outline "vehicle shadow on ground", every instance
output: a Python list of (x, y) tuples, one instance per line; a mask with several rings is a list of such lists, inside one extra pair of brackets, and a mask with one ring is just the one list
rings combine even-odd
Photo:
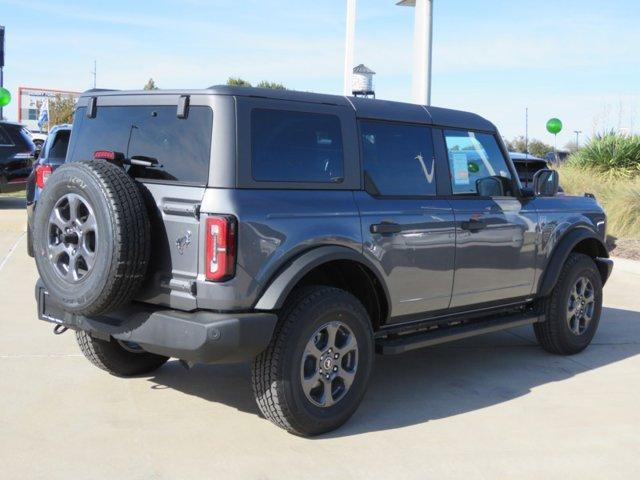
[[(366, 396), (352, 419), (343, 428), (318, 438), (342, 437), (368, 432), (399, 428), (457, 415), (509, 401), (527, 394), (533, 389), (544, 384), (565, 380), (579, 374), (620, 361), (640, 353), (640, 312), (604, 307), (600, 328), (592, 346), (580, 354), (568, 358), (552, 355), (537, 347), (530, 327), (478, 337), (435, 348), (421, 350), (398, 356), (377, 357), (373, 376)], [(251, 389), (249, 365), (200, 365), (187, 372), (174, 360), (161, 369), (149, 380), (156, 384), (151, 388), (170, 388), (214, 402), (219, 402), (245, 412), (258, 414)]]
[(26, 208), (26, 199), (23, 197), (4, 197), (0, 196), (0, 210), (18, 210)]

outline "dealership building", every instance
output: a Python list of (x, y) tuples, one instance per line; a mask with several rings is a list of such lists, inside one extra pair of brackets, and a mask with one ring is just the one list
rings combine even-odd
[(18, 87), (18, 122), (24, 124), (30, 131), (40, 131), (38, 124), (38, 120), (41, 108), (44, 102), (47, 97), (51, 102), (56, 96), (67, 97), (71, 97), (77, 99), (81, 93), (70, 91), (29, 87)]

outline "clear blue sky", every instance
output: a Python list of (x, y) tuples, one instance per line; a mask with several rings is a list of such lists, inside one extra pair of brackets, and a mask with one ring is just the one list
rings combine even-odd
[[(160, 88), (202, 87), (225, 82), (228, 76), (240, 76), (254, 83), (264, 79), (282, 82), (290, 88), (340, 94), (345, 26), (345, 0), (180, 0), (112, 0), (106, 1), (0, 0), (0, 22), (7, 28), (7, 64), (5, 68), (5, 85), (15, 96), (18, 85), (77, 90), (91, 88), (93, 60), (98, 61), (98, 87), (139, 88), (152, 76)], [(433, 104), (469, 110), (488, 116), (508, 138), (524, 133), (524, 108), (530, 107), (530, 135), (551, 142), (543, 127), (547, 119), (556, 115), (565, 122), (565, 131), (557, 139), (560, 146), (574, 138), (572, 130), (583, 130), (587, 136), (595, 130), (620, 127), (640, 131), (640, 6), (636, 0), (565, 0), (561, 1), (497, 0), (435, 0)], [(394, 6), (395, 0), (358, 0), (356, 63), (364, 63), (377, 72), (375, 84), (379, 99), (409, 100), (411, 87), (410, 68), (414, 9)], [(15, 102), (8, 110), (8, 118), (16, 118)]]

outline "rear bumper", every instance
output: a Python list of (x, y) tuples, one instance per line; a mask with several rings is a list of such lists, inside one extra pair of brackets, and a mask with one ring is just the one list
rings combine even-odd
[(159, 309), (143, 304), (132, 304), (122, 309), (100, 317), (86, 317), (64, 312), (48, 294), (39, 280), (36, 286), (36, 296), (38, 304), (38, 316), (41, 320), (63, 325), (76, 330), (89, 331), (93, 336), (106, 340), (110, 338), (137, 343), (148, 352), (181, 359), (194, 363), (221, 363), (246, 361), (253, 358), (265, 349), (270, 342), (278, 317), (274, 314), (257, 312), (245, 313), (215, 313), (207, 311), (186, 312), (167, 309)]

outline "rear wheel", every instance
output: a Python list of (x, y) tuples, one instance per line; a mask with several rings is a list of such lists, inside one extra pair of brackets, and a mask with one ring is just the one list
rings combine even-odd
[(114, 339), (107, 341), (94, 338), (84, 331), (76, 331), (76, 338), (82, 352), (89, 361), (99, 368), (113, 375), (123, 377), (146, 374), (156, 370), (168, 361), (168, 357), (152, 354), (144, 351), (137, 344), (121, 342)]
[(596, 332), (599, 322), (602, 306), (602, 281), (597, 267), (592, 259), (584, 254), (572, 253), (566, 261), (554, 290), (544, 304), (546, 321), (534, 325), (534, 330), (537, 340), (544, 349), (552, 353), (564, 355), (569, 355), (581, 352), (590, 344)]
[(347, 292), (331, 287), (314, 286), (301, 289), (293, 294), (283, 310), (273, 338), (266, 350), (254, 360), (252, 372), (253, 388), (259, 408), (264, 416), (277, 425), (297, 435), (310, 436), (334, 430), (343, 424), (355, 411), (363, 398), (372, 369), (374, 352), (372, 327), (366, 311), (356, 298)]

